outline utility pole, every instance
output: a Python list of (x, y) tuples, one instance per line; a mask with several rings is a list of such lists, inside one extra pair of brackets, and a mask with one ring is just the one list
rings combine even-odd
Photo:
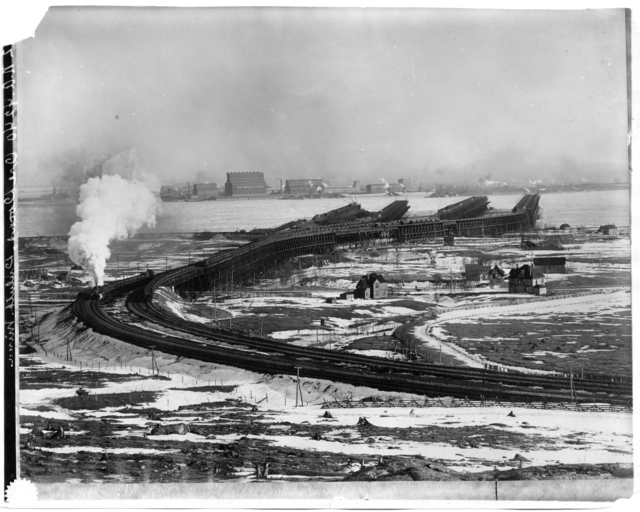
[(570, 360), (569, 364), (570, 374), (570, 386), (571, 400), (574, 400), (575, 395), (573, 383), (572, 363)]
[(302, 404), (303, 406), (302, 390), (301, 392), (300, 383), (300, 379), (299, 374), (301, 367), (295, 367), (297, 371), (296, 390), (296, 408), (298, 405), (298, 395), (300, 395), (301, 406)]
[(264, 315), (261, 315), (260, 318), (260, 336), (262, 339), (263, 335), (263, 323)]
[(155, 346), (156, 345), (151, 345), (153, 346), (150, 346), (152, 357), (152, 371), (155, 376), (157, 370), (158, 376), (160, 373), (155, 356), (154, 350)]
[(214, 321), (218, 322), (217, 321), (216, 302), (216, 296), (215, 283), (215, 279), (213, 282), (213, 292), (214, 310)]

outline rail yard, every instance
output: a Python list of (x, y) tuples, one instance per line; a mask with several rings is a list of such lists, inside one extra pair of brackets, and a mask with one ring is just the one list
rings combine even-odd
[[(68, 381), (89, 384), (98, 359), (104, 363), (97, 373), (114, 383), (69, 401), (72, 388), (54, 394), (54, 403), (31, 396), (24, 405), (22, 440), (33, 439), (44, 451), (23, 451), (24, 462), (31, 473), (53, 482), (42, 456), (48, 452), (65, 459), (82, 450), (82, 436), (90, 435), (90, 445), (104, 446), (95, 435), (108, 437), (106, 472), (97, 479), (109, 482), (109, 473), (127, 473), (127, 481), (173, 481), (174, 477), (154, 475), (151, 468), (173, 467), (176, 479), (206, 480), (267, 478), (265, 464), (270, 463), (272, 478), (366, 479), (370, 468), (415, 461), (410, 446), (419, 439), (407, 439), (405, 422), (417, 420), (418, 438), (429, 432), (438, 455), (434, 479), (493, 478), (483, 467), (501, 466), (505, 480), (516, 476), (520, 458), (511, 459), (514, 450), (534, 456), (535, 447), (546, 446), (545, 456), (537, 455), (529, 471), (550, 479), (564, 472), (581, 476), (585, 470), (604, 478), (628, 475), (627, 437), (605, 446), (596, 431), (582, 432), (583, 442), (602, 453), (592, 463), (577, 467), (578, 459), (563, 447), (554, 460), (550, 438), (560, 425), (541, 427), (522, 438), (519, 430), (554, 414), (587, 415), (602, 429), (603, 414), (628, 416), (632, 409), (632, 375), (589, 363), (556, 371), (518, 366), (517, 356), (477, 358), (468, 338), (447, 336), (440, 324), (455, 332), (466, 308), (493, 307), (478, 314), (490, 318), (505, 308), (530, 308), (536, 304), (571, 303), (572, 298), (599, 292), (593, 302), (613, 297), (624, 306), (626, 299), (618, 277), (594, 288), (576, 287), (568, 278), (587, 280), (600, 266), (584, 263), (575, 251), (572, 275), (549, 275), (550, 296), (519, 298), (507, 290), (463, 287), (449, 270), (448, 283), (441, 283), (448, 262), (473, 262), (490, 254), (495, 261), (533, 261), (530, 253), (521, 249), (525, 239), (538, 242), (534, 233), (541, 197), (529, 193), (510, 210), (491, 210), (486, 197), (474, 197), (443, 208), (433, 215), (406, 217), (407, 201), (397, 201), (375, 214), (353, 206), (267, 230), (238, 234), (242, 241), (233, 246), (234, 233), (214, 235), (233, 244), (208, 256), (194, 248), (185, 265), (176, 258), (142, 272), (123, 273), (100, 288), (82, 291), (68, 307), (42, 309), (38, 327), (50, 337), (25, 336), (33, 351), (27, 358), (26, 375), (32, 378), (53, 371), (73, 377)], [(395, 291), (388, 299), (325, 305), (320, 316), (361, 315), (361, 324), (380, 322), (380, 330), (349, 327), (335, 317), (331, 328), (310, 316), (305, 329), (303, 304), (323, 303), (367, 268), (381, 268)], [(98, 462), (87, 456), (79, 457), (79, 472), (65, 476), (66, 481), (95, 479)], [(577, 352), (565, 343), (564, 353), (540, 352), (539, 357), (592, 356), (594, 363), (606, 349), (583, 346)], [(477, 463), (466, 450), (492, 446), (504, 461)], [(34, 437), (34, 430), (55, 433), (61, 423), (68, 428), (66, 456), (58, 441)], [(147, 430), (155, 424), (172, 425), (185, 423), (186, 432), (159, 434)], [(432, 263), (428, 281), (415, 278), (423, 259)], [(299, 470), (287, 469), (286, 448), (295, 455)], [(478, 411), (479, 424), (460, 419), (464, 411)], [(441, 447), (448, 435), (463, 457)], [(278, 289), (278, 269), (290, 268), (295, 263)], [(331, 329), (329, 342), (321, 342), (319, 330)], [(213, 237), (204, 233), (193, 237), (204, 245)], [(287, 439), (272, 434), (284, 422)], [(328, 457), (327, 471), (320, 470), (318, 456)], [(567, 427), (567, 444), (575, 441), (573, 427)], [(456, 241), (454, 248), (441, 245), (448, 236)], [(177, 441), (185, 449), (175, 456), (172, 451)], [(545, 334), (562, 344), (564, 334)], [(605, 249), (617, 241), (599, 238)], [(499, 448), (494, 438), (500, 430), (503, 441)], [(393, 415), (397, 427), (384, 426)], [(392, 329), (386, 316), (397, 319)], [(529, 342), (527, 353), (538, 354)], [(97, 435), (95, 420), (103, 422)]]

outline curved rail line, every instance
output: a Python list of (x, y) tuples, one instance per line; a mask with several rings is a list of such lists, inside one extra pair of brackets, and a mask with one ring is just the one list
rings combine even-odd
[[(104, 286), (102, 299), (78, 297), (71, 308), (75, 316), (98, 332), (147, 349), (152, 346), (165, 353), (271, 374), (295, 374), (297, 366), (301, 367), (300, 376), (338, 381), (385, 390), (406, 392), (435, 397), (520, 399), (562, 402), (571, 400), (569, 378), (539, 376), (466, 368), (439, 366), (417, 362), (402, 362), (317, 348), (295, 346), (281, 342), (248, 336), (241, 333), (210, 328), (183, 320), (160, 307), (153, 301), (159, 287), (170, 287), (183, 295), (211, 289), (229, 282), (241, 282), (262, 269), (297, 255), (329, 252), (338, 245), (385, 237), (402, 241), (412, 238), (428, 237), (444, 225), (429, 218), (385, 223), (348, 223), (310, 230), (293, 230), (277, 233), (232, 251), (219, 253), (210, 258), (151, 277), (140, 276)], [(631, 386), (629, 382), (587, 379), (574, 379), (574, 387), (581, 401), (594, 401), (629, 405), (631, 398)], [(109, 315), (100, 304), (110, 298), (128, 293), (127, 308), (144, 322), (162, 326), (168, 334), (161, 334), (142, 325), (122, 322)], [(534, 221), (537, 211), (537, 198), (526, 197), (517, 204), (534, 205), (505, 216), (508, 220), (499, 225), (504, 231)], [(463, 219), (456, 222), (456, 229), (478, 229), (473, 223), (480, 219)]]

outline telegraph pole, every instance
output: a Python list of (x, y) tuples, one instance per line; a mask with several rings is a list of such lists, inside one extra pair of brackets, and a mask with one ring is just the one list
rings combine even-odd
[(158, 376), (160, 373), (155, 356), (154, 350), (155, 346), (156, 345), (151, 345), (153, 346), (150, 346), (152, 358), (152, 370), (154, 375), (155, 375), (157, 370)]
[(216, 302), (216, 296), (215, 283), (215, 279), (213, 282), (213, 292), (214, 310), (214, 320), (217, 322)]
[(300, 395), (300, 399), (302, 403), (302, 393), (300, 388), (299, 377), (299, 372), (301, 368), (302, 367), (295, 367), (297, 371), (296, 388), (296, 405), (294, 406), (298, 407), (298, 395)]
[(570, 387), (571, 399), (574, 400), (575, 394), (573, 382), (572, 363), (573, 362), (569, 361), (570, 377)]

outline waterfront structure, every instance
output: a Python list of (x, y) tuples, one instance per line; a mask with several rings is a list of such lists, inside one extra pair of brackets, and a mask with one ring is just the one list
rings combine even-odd
[(323, 188), (325, 194), (353, 194), (361, 192), (360, 187), (359, 181), (354, 181), (352, 185), (325, 185)]
[(509, 275), (509, 292), (514, 293), (526, 293), (540, 295), (546, 293), (546, 283), (544, 273), (532, 265), (526, 264), (518, 268), (510, 270)]
[(384, 193), (394, 193), (403, 192), (404, 190), (403, 186), (398, 183), (393, 184), (383, 183), (377, 183), (375, 184), (370, 184), (366, 185), (365, 190), (367, 194)]
[(292, 180), (286, 180), (284, 191), (285, 194), (294, 195), (307, 195), (320, 194), (324, 193), (324, 184), (322, 179), (296, 179)]
[(406, 179), (403, 178), (399, 179), (398, 180), (398, 184), (402, 187), (403, 191), (408, 192), (410, 189), (411, 188), (410, 179)]
[(261, 196), (266, 194), (267, 190), (267, 185), (262, 172), (232, 172), (227, 174), (227, 181), (225, 184), (225, 196), (230, 197), (240, 197)]
[(219, 195), (219, 191), (217, 183), (197, 183), (193, 185), (191, 200), (207, 200), (215, 198)]
[(611, 224), (607, 224), (609, 225), (604, 225), (599, 228), (597, 232), (597, 233), (601, 233), (605, 235), (613, 236), (617, 236), (618, 234), (618, 229), (615, 225)]

